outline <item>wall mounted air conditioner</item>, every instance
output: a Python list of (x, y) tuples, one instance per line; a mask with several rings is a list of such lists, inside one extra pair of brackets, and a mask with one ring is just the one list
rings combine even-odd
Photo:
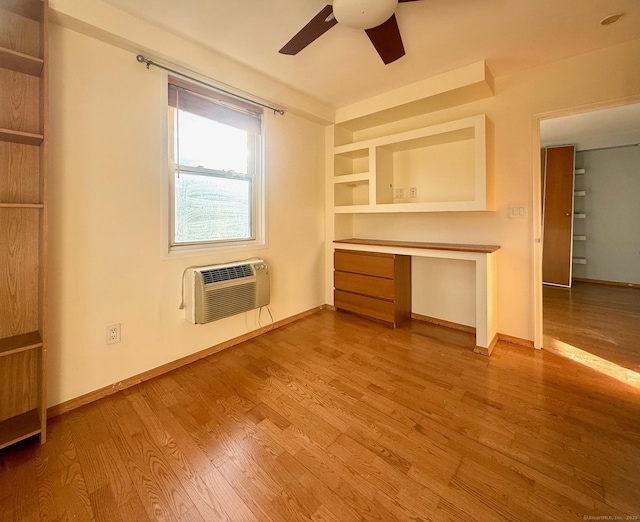
[(270, 285), (268, 268), (263, 259), (199, 267), (188, 268), (185, 272), (185, 309), (186, 319), (197, 324), (203, 324), (267, 305), (270, 301)]

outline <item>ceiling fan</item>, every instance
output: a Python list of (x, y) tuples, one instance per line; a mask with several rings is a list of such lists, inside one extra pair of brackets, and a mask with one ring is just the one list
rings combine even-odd
[(384, 63), (388, 64), (404, 56), (405, 52), (395, 15), (395, 11), (399, 2), (408, 2), (417, 0), (334, 0), (332, 5), (327, 5), (288, 42), (279, 52), (288, 55), (295, 55), (335, 25), (339, 23), (352, 28), (364, 29)]

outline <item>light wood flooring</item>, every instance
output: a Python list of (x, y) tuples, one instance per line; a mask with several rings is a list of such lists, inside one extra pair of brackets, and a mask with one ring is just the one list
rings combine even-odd
[(640, 288), (611, 286), (580, 281), (574, 281), (571, 288), (543, 287), (544, 305), (544, 335), (561, 341), (635, 372), (640, 372)]
[(355, 521), (359, 520), (466, 521), (578, 521), (590, 516), (632, 517), (640, 515), (640, 392), (555, 354), (500, 342), (490, 358), (473, 353), (474, 335), (416, 321), (395, 331), (352, 315), (323, 311), (170, 373), (50, 420), (49, 441), (43, 446), (32, 440), (0, 451), (0, 520), (211, 521)]

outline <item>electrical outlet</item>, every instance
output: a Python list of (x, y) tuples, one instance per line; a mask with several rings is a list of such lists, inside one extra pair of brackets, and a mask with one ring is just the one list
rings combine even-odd
[(106, 327), (106, 344), (113, 344), (121, 342), (121, 323), (111, 324)]
[(403, 199), (404, 195), (404, 191), (403, 188), (395, 188), (394, 191), (394, 199)]
[(410, 190), (410, 198), (417, 198), (417, 187), (411, 187)]

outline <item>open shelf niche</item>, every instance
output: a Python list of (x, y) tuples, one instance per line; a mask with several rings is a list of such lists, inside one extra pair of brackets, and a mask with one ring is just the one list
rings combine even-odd
[(586, 233), (587, 227), (586, 223), (587, 215), (585, 211), (585, 207), (587, 192), (585, 189), (585, 179), (586, 169), (577, 167), (574, 171), (574, 194), (573, 237), (572, 263), (575, 265), (587, 265), (586, 252), (586, 245), (587, 237)]
[(494, 210), (493, 188), (493, 179), (487, 168), (487, 120), (485, 114), (475, 116), (334, 147), (334, 213), (465, 211)]

